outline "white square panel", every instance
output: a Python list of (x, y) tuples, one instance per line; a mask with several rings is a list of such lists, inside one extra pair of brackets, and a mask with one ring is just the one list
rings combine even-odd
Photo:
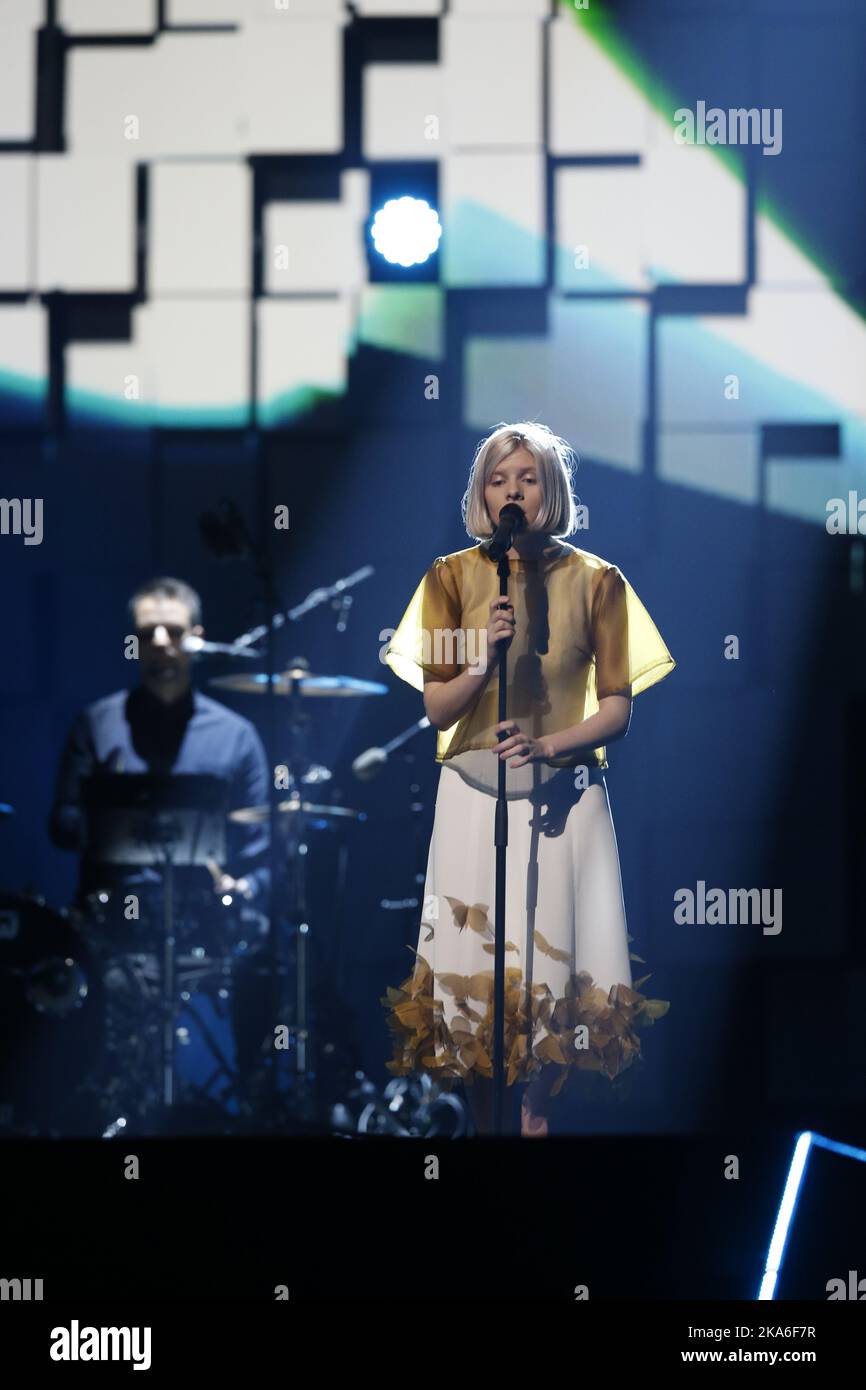
[(144, 161), (159, 154), (160, 105), (173, 100), (172, 94), (165, 91), (160, 79), (160, 60), (162, 40), (151, 46), (73, 46), (67, 51), (65, 80), (66, 134), (69, 155), (98, 156), (113, 163)]
[(748, 322), (733, 315), (678, 315), (660, 318), (657, 328), (657, 371), (659, 420), (662, 427), (690, 425), (699, 429), (702, 425), (733, 429), (757, 425), (772, 412), (774, 391), (770, 374), (732, 339), (731, 334), (739, 335), (740, 327), (748, 335)]
[(0, 24), (6, 23), (33, 29), (41, 27), (46, 21), (46, 8), (47, 0), (0, 0)]
[(43, 5), (34, 0), (7, 0), (0, 8), (0, 54), (2, 58), (2, 80), (0, 84), (0, 141), (23, 141), (33, 138), (36, 101), (37, 28), (42, 21)]
[(556, 283), (558, 288), (572, 291), (645, 289), (649, 284), (643, 272), (643, 240), (641, 228), (642, 198), (644, 175), (639, 166), (581, 167), (559, 167), (555, 175)]
[(251, 344), (249, 300), (241, 299), (215, 302), (158, 299), (136, 311), (136, 338), (144, 350), (146, 381), (153, 382), (161, 425), (239, 427), (247, 422), (249, 409)]
[(251, 281), (251, 217), (252, 176), (248, 166), (237, 163), (156, 163), (150, 166), (148, 265), (149, 291), (155, 295), (192, 291), (249, 292)]
[(360, 297), (358, 342), (386, 351), (398, 352), (426, 360), (443, 360), (445, 335), (444, 290), (437, 284), (399, 283), (390, 284), (376, 283), (364, 287)]
[(464, 424), (471, 429), (488, 429), (493, 421), (511, 419), (550, 419), (555, 410), (550, 373), (549, 346), (546, 338), (495, 336), (484, 335), (467, 338), (463, 365), (465, 388)]
[(773, 421), (829, 421), (847, 415), (866, 419), (866, 331), (861, 320), (832, 290), (819, 288), (796, 291), (754, 289), (749, 293), (747, 314), (661, 318), (658, 331), (658, 397), (662, 425), (721, 423), (727, 425)]
[[(157, 105), (153, 116), (157, 153), (194, 157), (198, 155), (223, 155), (241, 152), (243, 132), (242, 120), (244, 89), (248, 76), (243, 72), (244, 52), (241, 33), (216, 33), (162, 34), (157, 47), (158, 65), (150, 74), (150, 82), (156, 85)], [(151, 86), (147, 93), (149, 101), (154, 94)]]
[(0, 155), (0, 248), (0, 292), (22, 291), (34, 285), (34, 269), (32, 263), (33, 229), (33, 193), (35, 173), (33, 160), (27, 155)]
[(345, 0), (167, 0), (167, 22), (172, 25), (244, 24), (263, 19), (290, 21), (299, 18), (324, 18), (329, 15), (336, 17), (346, 14)]
[(241, 31), (238, 67), (242, 105), (240, 132), (245, 152), (339, 152), (343, 145), (343, 96), (342, 25), (335, 21), (300, 20), (296, 23), (276, 24), (257, 21)]
[(449, 16), (442, 23), (443, 51), (451, 147), (536, 148), (542, 135), (541, 60), (542, 27), (538, 21), (494, 18), (462, 19)]
[(37, 156), (37, 249), (36, 282), (40, 291), (64, 290), (78, 292), (116, 291), (129, 293), (135, 286), (134, 172), (130, 164), (118, 163), (108, 178), (103, 160), (48, 154)]
[(248, 14), (251, 8), (250, 0), (166, 0), (166, 22), (171, 25), (205, 25), (227, 23), (238, 23)]
[(47, 388), (48, 356), (48, 326), (47, 311), (40, 303), (0, 304), (0, 372), (12, 388), (21, 387), (27, 390), (28, 395), (44, 396)]
[(700, 146), (675, 145), (672, 139), (669, 145), (652, 145), (644, 158), (646, 272), (658, 283), (702, 283), (719, 284), (744, 282), (746, 274), (746, 191), (744, 185), (720, 160)]
[(187, 157), (234, 154), (241, 151), (244, 77), (241, 70), (241, 36), (235, 32), (163, 34), (155, 44), (145, 47), (72, 47), (68, 58), (67, 133), (71, 150), (138, 162), (170, 154)]
[(356, 0), (355, 11), (363, 17), (377, 17), (382, 16), (409, 17), (439, 16), (443, 11), (443, 0)]
[(550, 0), (450, 0), (450, 13), (459, 15), (520, 16), (545, 18), (550, 12)]
[[(847, 509), (850, 491), (854, 491), (860, 499), (866, 496), (866, 456), (861, 438), (859, 457), (850, 456), (842, 459), (824, 458), (772, 459), (767, 461), (766, 470), (767, 507), (774, 512), (808, 521), (826, 530), (829, 503), (838, 498), (845, 503), (849, 526), (858, 522)], [(839, 543), (846, 544), (840, 536)]]
[(257, 396), (259, 422), (266, 427), (282, 423), (313, 405), (318, 395), (339, 396), (346, 391), (348, 376), (348, 358), (353, 344), (355, 300), (348, 297), (314, 300), (259, 301), (257, 306), (258, 354)]
[(134, 342), (78, 342), (67, 345), (65, 352), (65, 404), (68, 415), (76, 421), (102, 421), (126, 426), (155, 424), (157, 420), (154, 377), (149, 371), (142, 344)]
[(448, 132), (444, 72), (439, 64), (389, 64), (367, 64), (363, 73), (362, 112), (364, 157), (368, 159), (439, 159), (447, 148)]
[(543, 285), (546, 272), (546, 244), (544, 232), (544, 166), (541, 154), (517, 153), (457, 154), (447, 156), (441, 167), (443, 235), (442, 244), (443, 282), (448, 285)]
[(660, 480), (747, 505), (754, 505), (760, 498), (760, 432), (756, 428), (713, 430), (661, 430), (657, 440), (656, 472)]
[(156, 30), (158, 20), (156, 0), (125, 0), (119, 5), (116, 0), (60, 0), (58, 7), (58, 23), (68, 34), (110, 35), (152, 33)]
[(556, 155), (636, 154), (645, 150), (648, 133), (648, 107), (644, 98), (631, 81), (577, 22), (573, 15), (561, 14), (548, 25), (550, 62), (549, 106), (550, 120), (550, 152)]
[(256, 21), (237, 31), (167, 33), (148, 49), (73, 48), (69, 55), (67, 103), (69, 146), (77, 152), (102, 153), (137, 161), (168, 155), (187, 157), (275, 152), (337, 152), (343, 147), (342, 24), (336, 20), (299, 19), (278, 23)]
[(680, 315), (660, 318), (657, 331), (657, 366), (659, 418), (662, 426), (716, 425), (722, 428), (758, 424), (771, 409), (772, 389), (769, 378), (759, 360), (753, 361), (730, 337), (738, 328), (738, 317), (730, 315)]
[(264, 282), (267, 293), (336, 291), (360, 287), (367, 279), (364, 233), (369, 214), (369, 178), (365, 171), (348, 171), (341, 176), (341, 201), (290, 201), (269, 203), (264, 212)]
[(866, 328), (860, 315), (831, 289), (820, 287), (795, 291), (754, 288), (749, 295), (749, 315), (730, 324), (730, 334), (750, 357), (762, 360), (782, 382), (786, 411), (775, 409), (770, 418), (827, 420), (843, 413), (866, 420)]
[(567, 437), (578, 452), (595, 460), (635, 472), (643, 466), (643, 431), (647, 413), (649, 330), (647, 305), (641, 300), (589, 301), (551, 297), (549, 352), (553, 399), (557, 404), (557, 417), (564, 427), (557, 431)]

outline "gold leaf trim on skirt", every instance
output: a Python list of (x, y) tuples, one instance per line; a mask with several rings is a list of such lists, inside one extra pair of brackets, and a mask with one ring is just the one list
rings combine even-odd
[[(506, 967), (504, 1047), (507, 1085), (529, 1081), (547, 1064), (561, 1069), (549, 1092), (554, 1097), (575, 1072), (601, 1072), (613, 1081), (641, 1054), (638, 1031), (668, 1013), (669, 1001), (648, 998), (630, 986), (614, 984), (607, 993), (585, 972), (569, 974), (563, 997), (556, 1000), (547, 984), (535, 984), (528, 990), (520, 968)], [(434, 998), (434, 974), (430, 963), (418, 953), (413, 972), (397, 989), (389, 987), (379, 1001), (388, 1010), (386, 1022), (393, 1035), (394, 1056), (387, 1069), (396, 1076), (426, 1071), (438, 1079), (472, 1079), (474, 1073), (491, 1079), (493, 1072), (493, 970), (482, 971), (470, 976), (442, 972), (435, 977), (441, 991), (454, 999), (457, 1015), (449, 1025), (445, 1022), (442, 1001)]]

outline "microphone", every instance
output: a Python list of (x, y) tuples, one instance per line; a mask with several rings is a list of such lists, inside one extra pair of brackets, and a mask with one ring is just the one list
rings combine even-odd
[(247, 658), (260, 658), (261, 654), (258, 650), (247, 647), (238, 647), (234, 644), (209, 641), (199, 636), (188, 634), (181, 639), (181, 646), (184, 651), (193, 655), (226, 655)]
[(500, 511), (497, 527), (492, 538), (484, 547), (490, 559), (494, 561), (501, 559), (511, 547), (514, 536), (526, 529), (526, 515), (516, 502), (504, 505)]
[(363, 751), (352, 763), (352, 771), (357, 778), (363, 782), (377, 777), (387, 763), (391, 753), (422, 730), (430, 727), (430, 719), (425, 716), (381, 747), (373, 746)]
[(352, 766), (353, 773), (359, 780), (366, 781), (376, 777), (385, 765), (388, 759), (388, 755), (384, 749), (379, 747), (370, 747), (353, 761)]

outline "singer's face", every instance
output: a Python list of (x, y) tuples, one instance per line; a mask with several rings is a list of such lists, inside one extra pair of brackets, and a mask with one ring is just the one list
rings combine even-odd
[(202, 627), (192, 627), (190, 610), (181, 599), (150, 595), (140, 599), (135, 606), (135, 625), (139, 643), (139, 659), (141, 680), (147, 689), (164, 703), (170, 703), (185, 693), (190, 684), (191, 654), (183, 649), (183, 640), (190, 635), (202, 635)]
[(530, 529), (539, 514), (543, 501), (538, 471), (533, 457), (527, 449), (520, 447), (489, 473), (484, 489), (485, 501), (495, 530), (501, 508), (509, 503), (515, 503), (523, 510)]

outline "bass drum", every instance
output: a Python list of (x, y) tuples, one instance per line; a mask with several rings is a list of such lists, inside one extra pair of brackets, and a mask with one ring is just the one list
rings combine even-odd
[(70, 919), (34, 897), (0, 894), (0, 1134), (93, 1134), (98, 1096), (92, 1077), (99, 1062), (102, 1045), (101, 985), (85, 943)]

